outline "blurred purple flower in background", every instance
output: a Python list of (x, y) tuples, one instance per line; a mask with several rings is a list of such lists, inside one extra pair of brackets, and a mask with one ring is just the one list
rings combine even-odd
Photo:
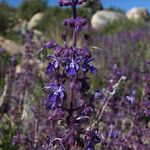
[(95, 145), (101, 142), (101, 139), (99, 135), (98, 134), (98, 130), (96, 129), (93, 130), (87, 133), (86, 137), (88, 142), (87, 145), (86, 150), (95, 150)]
[(0, 47), (0, 53), (1, 53), (5, 52), (5, 48)]

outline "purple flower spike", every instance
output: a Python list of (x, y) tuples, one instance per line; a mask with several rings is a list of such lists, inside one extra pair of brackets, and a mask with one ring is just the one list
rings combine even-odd
[(74, 61), (73, 57), (69, 64), (66, 65), (66, 71), (69, 75), (74, 76), (79, 69), (79, 63), (78, 65), (79, 59), (75, 59)]
[[(58, 44), (52, 41), (45, 44), (39, 51), (39, 52), (45, 49), (53, 49), (54, 51), (52, 55), (48, 55), (48, 58), (50, 58), (50, 62), (48, 64), (47, 71), (49, 76), (47, 76), (48, 83), (45, 88), (46, 92), (46, 97), (45, 104), (48, 111), (48, 120), (46, 120), (46, 127), (44, 130), (46, 133), (46, 138), (43, 142), (44, 149), (52, 149), (56, 147), (58, 149), (79, 149), (94, 150), (97, 143), (99, 143), (102, 139), (101, 135), (98, 135), (98, 131), (94, 129), (88, 132), (89, 125), (91, 122), (91, 117), (101, 113), (96, 113), (95, 104), (95, 100), (103, 98), (103, 93), (100, 91), (96, 91), (94, 95), (91, 94), (90, 89), (90, 84), (89, 80), (90, 78), (87, 73), (91, 71), (94, 75), (97, 71), (93, 64), (94, 59), (88, 45), (89, 35), (85, 34), (82, 38), (83, 40), (82, 47), (77, 47), (80, 32), (87, 23), (87, 19), (78, 16), (77, 7), (88, 0), (59, 0), (59, 4), (61, 7), (66, 6), (71, 6), (73, 11), (73, 17), (64, 20), (64, 26), (71, 28), (72, 32), (72, 40), (68, 39), (69, 37), (67, 35), (68, 31), (66, 27), (61, 36), (63, 44)], [(91, 127), (93, 128), (97, 127), (96, 122), (93, 122)], [(47, 137), (50, 139), (47, 142)], [(68, 43), (69, 40), (72, 43)]]
[(80, 17), (75, 18), (77, 19), (71, 18), (64, 20), (64, 25), (69, 26), (73, 28), (75, 28), (76, 31), (80, 31), (81, 28), (87, 24), (87, 20)]
[(82, 70), (85, 74), (86, 73), (90, 70), (93, 74), (96, 74), (97, 73), (97, 69), (90, 63), (94, 60), (94, 58), (90, 58), (90, 59), (83, 58), (82, 60), (83, 62), (82, 66)]

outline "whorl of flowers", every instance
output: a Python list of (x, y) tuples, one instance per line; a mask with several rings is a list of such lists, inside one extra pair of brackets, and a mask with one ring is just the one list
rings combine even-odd
[(80, 5), (86, 2), (88, 0), (60, 0), (59, 2), (59, 6), (62, 6), (60, 7), (65, 6), (69, 6)]

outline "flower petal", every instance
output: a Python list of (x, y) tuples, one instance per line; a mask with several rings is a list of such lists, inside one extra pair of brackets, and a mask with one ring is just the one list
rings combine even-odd
[(75, 68), (71, 68), (69, 69), (69, 73), (71, 76), (75, 75), (76, 71)]
[(54, 60), (54, 67), (57, 68), (58, 68), (59, 64), (57, 60)]
[(94, 74), (96, 74), (97, 73), (97, 69), (93, 66), (91, 65), (90, 67), (90, 71)]

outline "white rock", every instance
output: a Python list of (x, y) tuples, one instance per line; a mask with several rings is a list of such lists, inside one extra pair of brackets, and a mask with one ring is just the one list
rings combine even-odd
[(28, 28), (31, 29), (38, 25), (38, 24), (44, 16), (44, 13), (40, 12), (42, 13), (38, 13), (34, 15), (31, 19), (28, 24)]
[(0, 45), (6, 49), (9, 53), (13, 55), (13, 54), (18, 53), (22, 53), (24, 51), (25, 47), (24, 45), (17, 44), (17, 43), (8, 39), (3, 38), (5, 37), (0, 37)]
[(124, 19), (126, 19), (125, 15), (119, 12), (110, 11), (104, 10), (100, 11), (99, 11), (93, 15), (91, 20), (91, 24), (94, 29), (101, 29), (107, 25), (108, 23), (119, 20)]
[(149, 15), (149, 13), (147, 9), (145, 8), (141, 8), (135, 7), (131, 9), (127, 12), (127, 14), (126, 15), (129, 20), (136, 20), (134, 21), (141, 20), (145, 20)]
[(19, 32), (23, 30), (24, 29), (26, 29), (28, 24), (26, 20), (18, 20), (18, 21), (15, 25), (11, 30), (16, 31), (14, 32)]

